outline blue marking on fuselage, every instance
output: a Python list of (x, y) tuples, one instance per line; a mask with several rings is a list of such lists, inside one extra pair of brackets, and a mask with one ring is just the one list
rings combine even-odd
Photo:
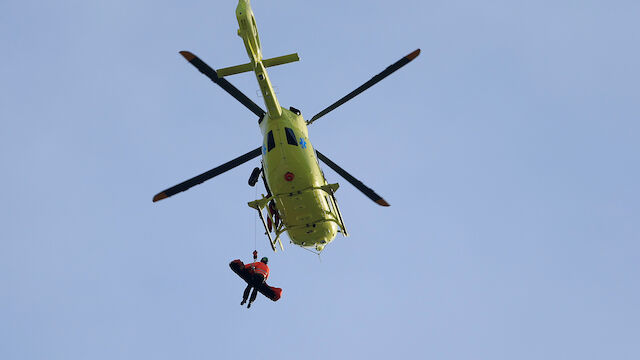
[(306, 149), (306, 140), (305, 142), (304, 138), (300, 138), (300, 144), (303, 149)]

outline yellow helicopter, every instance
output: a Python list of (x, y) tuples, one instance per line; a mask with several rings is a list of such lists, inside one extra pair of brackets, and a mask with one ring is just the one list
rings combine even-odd
[[(249, 179), (249, 185), (254, 186), (261, 174), (267, 193), (257, 200), (247, 203), (251, 207), (256, 209), (267, 234), (271, 248), (276, 251), (276, 242), (283, 249), (281, 235), (287, 232), (292, 243), (307, 248), (314, 248), (319, 252), (340, 233), (348, 235), (335, 195), (339, 185), (328, 183), (319, 165), (318, 158), (372, 200), (382, 206), (390, 206), (384, 199), (313, 147), (308, 134), (308, 126), (317, 120), (364, 91), (416, 58), (420, 53), (420, 48), (405, 56), (351, 92), (305, 122), (299, 110), (292, 107), (285, 109), (280, 106), (265, 68), (300, 60), (297, 53), (263, 60), (255, 18), (248, 0), (239, 0), (236, 10), (236, 17), (239, 25), (238, 34), (243, 40), (250, 62), (245, 64), (214, 70), (191, 52), (181, 51), (181, 55), (207, 77), (244, 105), (257, 116), (263, 139), (261, 146), (217, 167), (163, 191), (153, 197), (154, 203), (188, 189), (262, 155), (262, 166), (254, 169)], [(231, 84), (225, 77), (249, 71), (254, 71), (266, 108), (266, 112)], [(270, 236), (273, 230), (275, 237)]]

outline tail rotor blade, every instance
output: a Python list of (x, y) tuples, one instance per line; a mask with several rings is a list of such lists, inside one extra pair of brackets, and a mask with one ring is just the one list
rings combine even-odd
[(255, 158), (261, 154), (262, 148), (259, 147), (253, 150), (230, 161), (210, 170), (165, 190), (157, 194), (153, 198), (153, 203), (187, 190), (194, 186), (232, 169), (246, 162)]
[(188, 51), (180, 51), (180, 54), (195, 67), (212, 81), (217, 84), (261, 119), (263, 118), (266, 112), (245, 95), (227, 80), (223, 78), (218, 77), (216, 71), (195, 55)]
[(390, 206), (383, 198), (376, 193), (370, 188), (365, 185), (360, 181), (347, 172), (324, 155), (320, 152), (316, 150), (318, 158), (326, 164), (359, 190), (369, 198), (373, 201), (382, 206)]
[(311, 120), (307, 121), (307, 125), (309, 125), (318, 119), (323, 116), (345, 103), (366, 90), (399, 69), (413, 60), (420, 54), (420, 49), (418, 49), (407, 55), (388, 67), (384, 70), (356, 89), (337, 101), (314, 116), (313, 116)]

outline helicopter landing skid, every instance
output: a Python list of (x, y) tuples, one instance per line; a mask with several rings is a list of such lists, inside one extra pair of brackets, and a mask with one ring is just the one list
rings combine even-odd
[[(279, 197), (288, 196), (292, 196), (292, 193), (278, 194), (267, 197), (263, 194), (261, 199), (249, 202), (248, 206), (257, 210), (263, 225), (271, 247), (274, 252), (276, 251), (275, 243), (278, 243), (281, 249), (284, 250), (280, 237), (285, 231), (311, 226), (316, 224), (302, 224), (291, 226), (285, 226), (284, 221), (280, 221), (278, 226), (274, 229), (275, 235), (275, 240), (271, 236), (271, 232), (268, 227), (263, 214), (262, 210), (268, 207), (269, 202)], [(311, 187), (297, 192), (299, 194), (304, 191), (322, 190), (331, 197), (335, 212), (332, 217), (318, 220), (317, 222), (332, 222), (337, 224), (340, 229), (339, 231), (346, 237), (349, 236), (340, 211), (335, 195), (336, 190), (339, 188), (339, 184), (328, 184), (316, 187)], [(272, 224), (275, 224), (274, 215), (267, 209), (267, 215)]]

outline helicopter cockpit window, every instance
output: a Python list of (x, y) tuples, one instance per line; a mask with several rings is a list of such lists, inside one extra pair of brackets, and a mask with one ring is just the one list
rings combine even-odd
[(273, 131), (269, 131), (268, 135), (267, 136), (267, 150), (270, 151), (275, 147), (275, 143), (273, 133)]
[(285, 131), (288, 144), (298, 146), (295, 134), (292, 129), (285, 127)]

